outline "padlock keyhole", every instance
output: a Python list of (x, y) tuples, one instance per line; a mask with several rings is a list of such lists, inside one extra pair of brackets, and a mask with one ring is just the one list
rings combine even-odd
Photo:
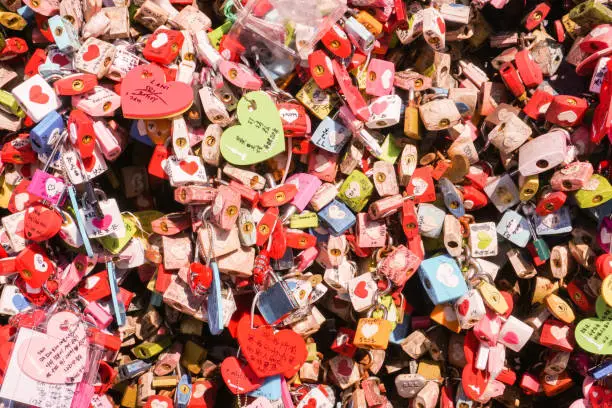
[(549, 162), (548, 161), (544, 159), (541, 159), (536, 162), (536, 166), (540, 168), (547, 168), (549, 164)]

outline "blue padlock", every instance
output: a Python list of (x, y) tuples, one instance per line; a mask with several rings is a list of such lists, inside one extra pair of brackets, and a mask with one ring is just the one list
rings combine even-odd
[(29, 22), (33, 22), (34, 21), (35, 13), (30, 7), (24, 5), (18, 9), (17, 8), (17, 13), (23, 18)]
[(188, 374), (183, 374), (177, 386), (175, 396), (175, 408), (187, 408), (190, 399), (192, 394), (192, 385), (190, 377)]
[(320, 148), (333, 153), (339, 153), (352, 136), (351, 132), (345, 127), (329, 117), (325, 117), (312, 135), (311, 142)]
[(57, 46), (61, 52), (71, 54), (75, 52), (80, 48), (79, 35), (74, 26), (67, 20), (59, 15), (56, 15), (48, 19), (48, 25)]
[(445, 177), (439, 179), (438, 185), (446, 207), (455, 217), (459, 218), (465, 215), (465, 209), (463, 203), (463, 198), (459, 191), (449, 179)]
[(144, 144), (152, 147), (156, 145), (154, 143), (147, 134), (145, 125), (142, 120), (133, 120), (130, 130), (130, 137)]
[(496, 228), (498, 234), (518, 246), (524, 248), (531, 238), (528, 222), (524, 217), (515, 211), (511, 210), (506, 210)]
[(294, 257), (293, 248), (287, 247), (285, 252), (280, 259), (271, 259), (271, 265), (274, 270), (281, 271), (291, 269), (294, 265)]
[(326, 224), (331, 231), (333, 235), (340, 235), (356, 224), (356, 218), (348, 206), (335, 199), (322, 209), (318, 214), (319, 218)]
[(410, 323), (410, 315), (404, 313), (404, 317), (402, 323), (397, 324), (395, 328), (389, 337), (389, 341), (394, 344), (401, 344), (402, 340), (406, 338), (408, 334)]
[(263, 397), (267, 399), (273, 401), (281, 399), (281, 379), (280, 375), (273, 375), (275, 376), (266, 377), (262, 385), (257, 389), (248, 393), (248, 395), (255, 398), (259, 397)]
[(51, 155), (53, 148), (48, 142), (51, 137), (55, 135), (59, 135), (65, 128), (65, 124), (61, 115), (55, 111), (51, 111), (31, 130), (30, 137), (32, 149), (37, 153), (43, 155)]
[(536, 214), (533, 215), (532, 220), (536, 230), (536, 234), (540, 236), (545, 235), (557, 235), (571, 232), (573, 228), (572, 227), (570, 212), (568, 206), (564, 206), (555, 212), (544, 216), (540, 216)]
[(46, 80), (51, 77), (58, 76), (62, 76), (62, 72), (61, 67), (60, 65), (52, 62), (46, 62), (44, 63), (39, 65), (38, 70), (39, 74)]
[(452, 301), (457, 299), (466, 293), (468, 289), (465, 280), (455, 259), (447, 255), (441, 255), (431, 258), (425, 259), (421, 264), (419, 268), (419, 276), (424, 287), (432, 302), (436, 305)]
[(417, 219), (419, 230), (422, 236), (430, 238), (438, 238), (441, 234), (446, 213), (442, 210), (434, 205), (429, 203), (422, 203), (418, 206), (417, 213)]
[(217, 335), (221, 334), (224, 328), (224, 320), (222, 304), (221, 285), (221, 279), (217, 263), (213, 260), (210, 265), (213, 273), (212, 282), (208, 292), (207, 304), (208, 322), (210, 331), (212, 335)]
[(270, 286), (258, 294), (257, 303), (258, 309), (265, 321), (269, 324), (275, 324), (286, 317), (292, 312), (298, 308), (298, 304), (294, 298), (292, 293), (286, 282), (278, 277), (277, 273), (271, 272), (271, 276), (273, 276), (276, 281)]

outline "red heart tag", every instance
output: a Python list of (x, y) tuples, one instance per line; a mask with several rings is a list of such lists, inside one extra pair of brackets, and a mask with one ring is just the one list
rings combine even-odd
[(42, 91), (42, 87), (39, 85), (35, 85), (30, 88), (29, 97), (30, 101), (40, 104), (46, 104), (49, 100), (49, 95), (48, 95), (43, 92)]
[(154, 64), (137, 66), (128, 73), (122, 82), (121, 89), (121, 104), (124, 117), (135, 119), (152, 119), (172, 117), (181, 114), (191, 107), (193, 100), (193, 92), (187, 84), (178, 81), (166, 82), (163, 70)]
[(56, 235), (59, 231), (63, 222), (62, 216), (56, 211), (40, 204), (35, 204), (28, 208), (25, 214), (24, 221), (24, 226), (25, 238), (37, 242), (41, 242), (49, 239)]
[(230, 391), (236, 395), (239, 394), (244, 394), (259, 388), (263, 383), (263, 379), (257, 377), (248, 364), (241, 362), (235, 357), (228, 357), (221, 363), (221, 373), (224, 381)]
[(479, 370), (472, 365), (473, 364), (468, 363), (463, 369), (462, 378), (462, 383), (463, 389), (467, 397), (473, 400), (478, 400), (480, 396), (484, 393), (488, 382), (488, 373), (485, 371)]
[(275, 332), (273, 328), (266, 326), (252, 329), (250, 325), (250, 315), (244, 315), (240, 322), (238, 330), (238, 342), (243, 354), (256, 375), (261, 378), (279, 374), (289, 377), (295, 374), (306, 360), (307, 354), (306, 346), (303, 338), (292, 330), (285, 329)]
[(33, 288), (41, 288), (51, 274), (55, 271), (55, 267), (51, 260), (46, 256), (38, 245), (32, 244), (23, 249), (16, 257), (16, 266), (21, 276), (28, 285)]

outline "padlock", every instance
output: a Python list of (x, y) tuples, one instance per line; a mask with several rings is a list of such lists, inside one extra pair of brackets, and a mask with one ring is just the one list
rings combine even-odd
[(513, 316), (509, 316), (503, 325), (500, 332), (498, 341), (510, 349), (517, 352), (523, 348), (533, 333), (533, 329), (525, 323)]
[(560, 126), (567, 127), (575, 126), (580, 124), (587, 108), (587, 103), (584, 99), (566, 95), (556, 95), (553, 99), (546, 113), (545, 117), (547, 121)]
[[(355, 333), (353, 343), (356, 347), (371, 350), (383, 350), (387, 349), (390, 335), (393, 329), (391, 323), (386, 319), (387, 315), (387, 309), (381, 303), (371, 308), (368, 313), (368, 317), (359, 319)], [(383, 309), (383, 318), (375, 318), (371, 317), (373, 312), (380, 309)]]
[(482, 297), (478, 291), (474, 289), (470, 289), (463, 295), (457, 299), (454, 305), (458, 321), (462, 329), (468, 329), (472, 328), (485, 316), (486, 312), (485, 306)]
[(168, 64), (176, 59), (183, 44), (184, 38), (183, 34), (179, 31), (174, 30), (160, 29), (150, 36), (147, 41), (143, 50), (143, 56), (148, 60), (152, 62), (157, 62), (161, 64)]
[(451, 301), (459, 298), (467, 292), (467, 286), (454, 259), (446, 255), (439, 256), (426, 259), (420, 264), (419, 271), (419, 276), (424, 286), (427, 293), (434, 304), (439, 304)]
[(14, 96), (24, 108), (29, 117), (36, 123), (40, 122), (47, 114), (58, 109), (61, 105), (61, 103), (52, 87), (40, 75), (36, 75), (12, 89), (12, 93)]
[(313, 79), (321, 89), (326, 89), (334, 85), (335, 79), (334, 81), (333, 70), (331, 60), (322, 50), (317, 50), (309, 54), (308, 61), (309, 69)]
[(369, 111), (369, 119), (366, 123), (366, 126), (371, 129), (383, 128), (395, 125), (399, 122), (401, 113), (402, 103), (400, 97), (397, 95), (387, 95), (376, 98), (368, 107)]
[(597, 206), (607, 202), (612, 196), (612, 187), (606, 178), (597, 174), (591, 175), (591, 177), (582, 188), (575, 193), (574, 197), (580, 208), (589, 208)]
[(531, 128), (521, 120), (517, 115), (511, 113), (505, 117), (503, 121), (494, 128), (488, 135), (490, 142), (501, 151), (505, 153), (511, 153), (520, 147), (532, 134)]
[(336, 154), (340, 152), (344, 146), (350, 139), (350, 134), (349, 130), (337, 122), (327, 116), (319, 125), (312, 135), (311, 142), (318, 147), (325, 150)]
[(535, 211), (537, 215), (541, 216), (545, 216), (553, 213), (557, 211), (562, 207), (565, 202), (567, 198), (567, 194), (562, 191), (552, 191), (546, 188), (541, 192)]
[(461, 116), (454, 102), (449, 99), (437, 99), (419, 106), (419, 113), (422, 121), (426, 129), (432, 131), (437, 131), (447, 129), (459, 123)]
[(297, 305), (286, 282), (278, 277), (274, 272), (269, 272), (275, 281), (273, 284), (261, 292), (257, 300), (258, 309), (268, 324), (273, 324), (285, 318), (290, 313), (297, 308)]
[(380, 264), (378, 271), (392, 281), (394, 285), (401, 287), (416, 273), (421, 262), (421, 259), (409, 249), (402, 244), (394, 249), (384, 258)]
[(378, 96), (378, 97), (388, 95), (390, 94), (393, 88), (393, 83), (395, 72), (394, 64), (390, 62), (374, 58), (370, 62), (368, 66), (366, 87), (366, 91), (369, 95)]
[(48, 25), (54, 40), (60, 51), (66, 53), (72, 53), (76, 51), (80, 48), (79, 36), (74, 26), (67, 20), (59, 15), (56, 15), (48, 19)]
[(74, 64), (77, 69), (86, 73), (95, 75), (99, 79), (105, 76), (109, 71), (114, 60), (116, 51), (115, 47), (111, 44), (93, 37), (90, 37), (85, 41), (74, 55)]

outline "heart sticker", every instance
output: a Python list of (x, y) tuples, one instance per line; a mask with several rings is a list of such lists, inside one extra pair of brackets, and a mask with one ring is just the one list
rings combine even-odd
[(331, 205), (328, 212), (330, 217), (334, 219), (341, 219), (345, 218), (346, 215), (347, 214), (336, 205)]
[(88, 62), (94, 60), (100, 56), (100, 51), (98, 45), (94, 44), (90, 44), (87, 49), (87, 50), (83, 55), (83, 60)]
[(42, 87), (39, 85), (35, 85), (30, 88), (29, 95), (29, 100), (38, 104), (45, 104), (49, 102), (49, 95), (45, 94), (42, 90)]
[(349, 184), (349, 185), (344, 194), (346, 197), (351, 199), (359, 197), (361, 194), (361, 188), (359, 183), (355, 181), (354, 181)]
[(220, 144), (221, 154), (229, 163), (237, 165), (248, 165), (262, 162), (285, 151), (284, 134), (280, 115), (271, 97), (263, 91), (252, 91), (243, 96), (238, 103), (237, 110), (237, 116), (240, 123), (225, 130), (222, 135)]
[(60, 231), (63, 221), (62, 215), (58, 212), (41, 204), (35, 204), (29, 207), (24, 217), (24, 235), (30, 240), (37, 242), (45, 241), (50, 239)]
[(64, 189), (65, 189), (65, 185), (62, 181), (58, 179), (53, 177), (49, 177), (45, 182), (45, 192), (49, 198), (52, 198), (59, 194), (63, 193)]
[(379, 329), (377, 324), (368, 323), (363, 325), (361, 329), (361, 333), (364, 337), (369, 338), (373, 337), (378, 331)]
[(194, 175), (197, 171), (199, 167), (197, 163), (184, 160), (183, 160), (179, 163), (179, 168), (180, 166), (181, 170), (190, 175)]
[(100, 230), (106, 230), (112, 222), (112, 216), (108, 214), (101, 218), (94, 218), (92, 221), (93, 226)]
[(577, 114), (570, 110), (569, 111), (565, 111), (558, 114), (557, 118), (559, 121), (571, 123), (575, 122), (578, 118)]
[(394, 78), (394, 74), (390, 69), (386, 69), (383, 73), (381, 77), (381, 81), (383, 88), (388, 89), (392, 86)]
[(25, 207), (25, 204), (28, 202), (29, 198), (29, 194), (25, 193), (20, 193), (16, 195), (15, 196), (14, 201), (15, 207), (18, 211), (22, 211)]
[(193, 92), (189, 85), (179, 81), (167, 82), (162, 68), (153, 64), (135, 66), (122, 81), (121, 92), (121, 105), (124, 117), (134, 119), (160, 119), (180, 115), (191, 107), (193, 100)]
[(355, 287), (354, 291), (354, 295), (360, 298), (365, 299), (369, 294), (368, 290), (367, 289), (367, 285), (365, 281), (360, 281)]
[(23, 372), (36, 381), (55, 384), (68, 384), (80, 382), (82, 377), (87, 359), (82, 357), (87, 355), (88, 341), (85, 326), (75, 314), (65, 311), (54, 314), (48, 321), (46, 333), (34, 332), (27, 346), (18, 349), (18, 360)]
[(299, 118), (299, 114), (296, 109), (288, 109), (283, 108), (279, 109), (279, 114), (282, 119), (283, 120), (288, 123), (292, 123), (298, 119)]
[(487, 248), (491, 243), (493, 240), (491, 236), (485, 232), (483, 231), (479, 231), (477, 235), (478, 240), (478, 244), (477, 245), (479, 249), (483, 250)]
[(459, 283), (459, 278), (454, 272), (453, 266), (447, 263), (443, 263), (439, 265), (439, 266), (436, 272), (436, 279), (443, 284), (448, 287), (455, 288)]
[(155, 39), (151, 44), (153, 48), (159, 48), (166, 44), (168, 41), (168, 37), (166, 33), (162, 32), (163, 33), (158, 34)]

